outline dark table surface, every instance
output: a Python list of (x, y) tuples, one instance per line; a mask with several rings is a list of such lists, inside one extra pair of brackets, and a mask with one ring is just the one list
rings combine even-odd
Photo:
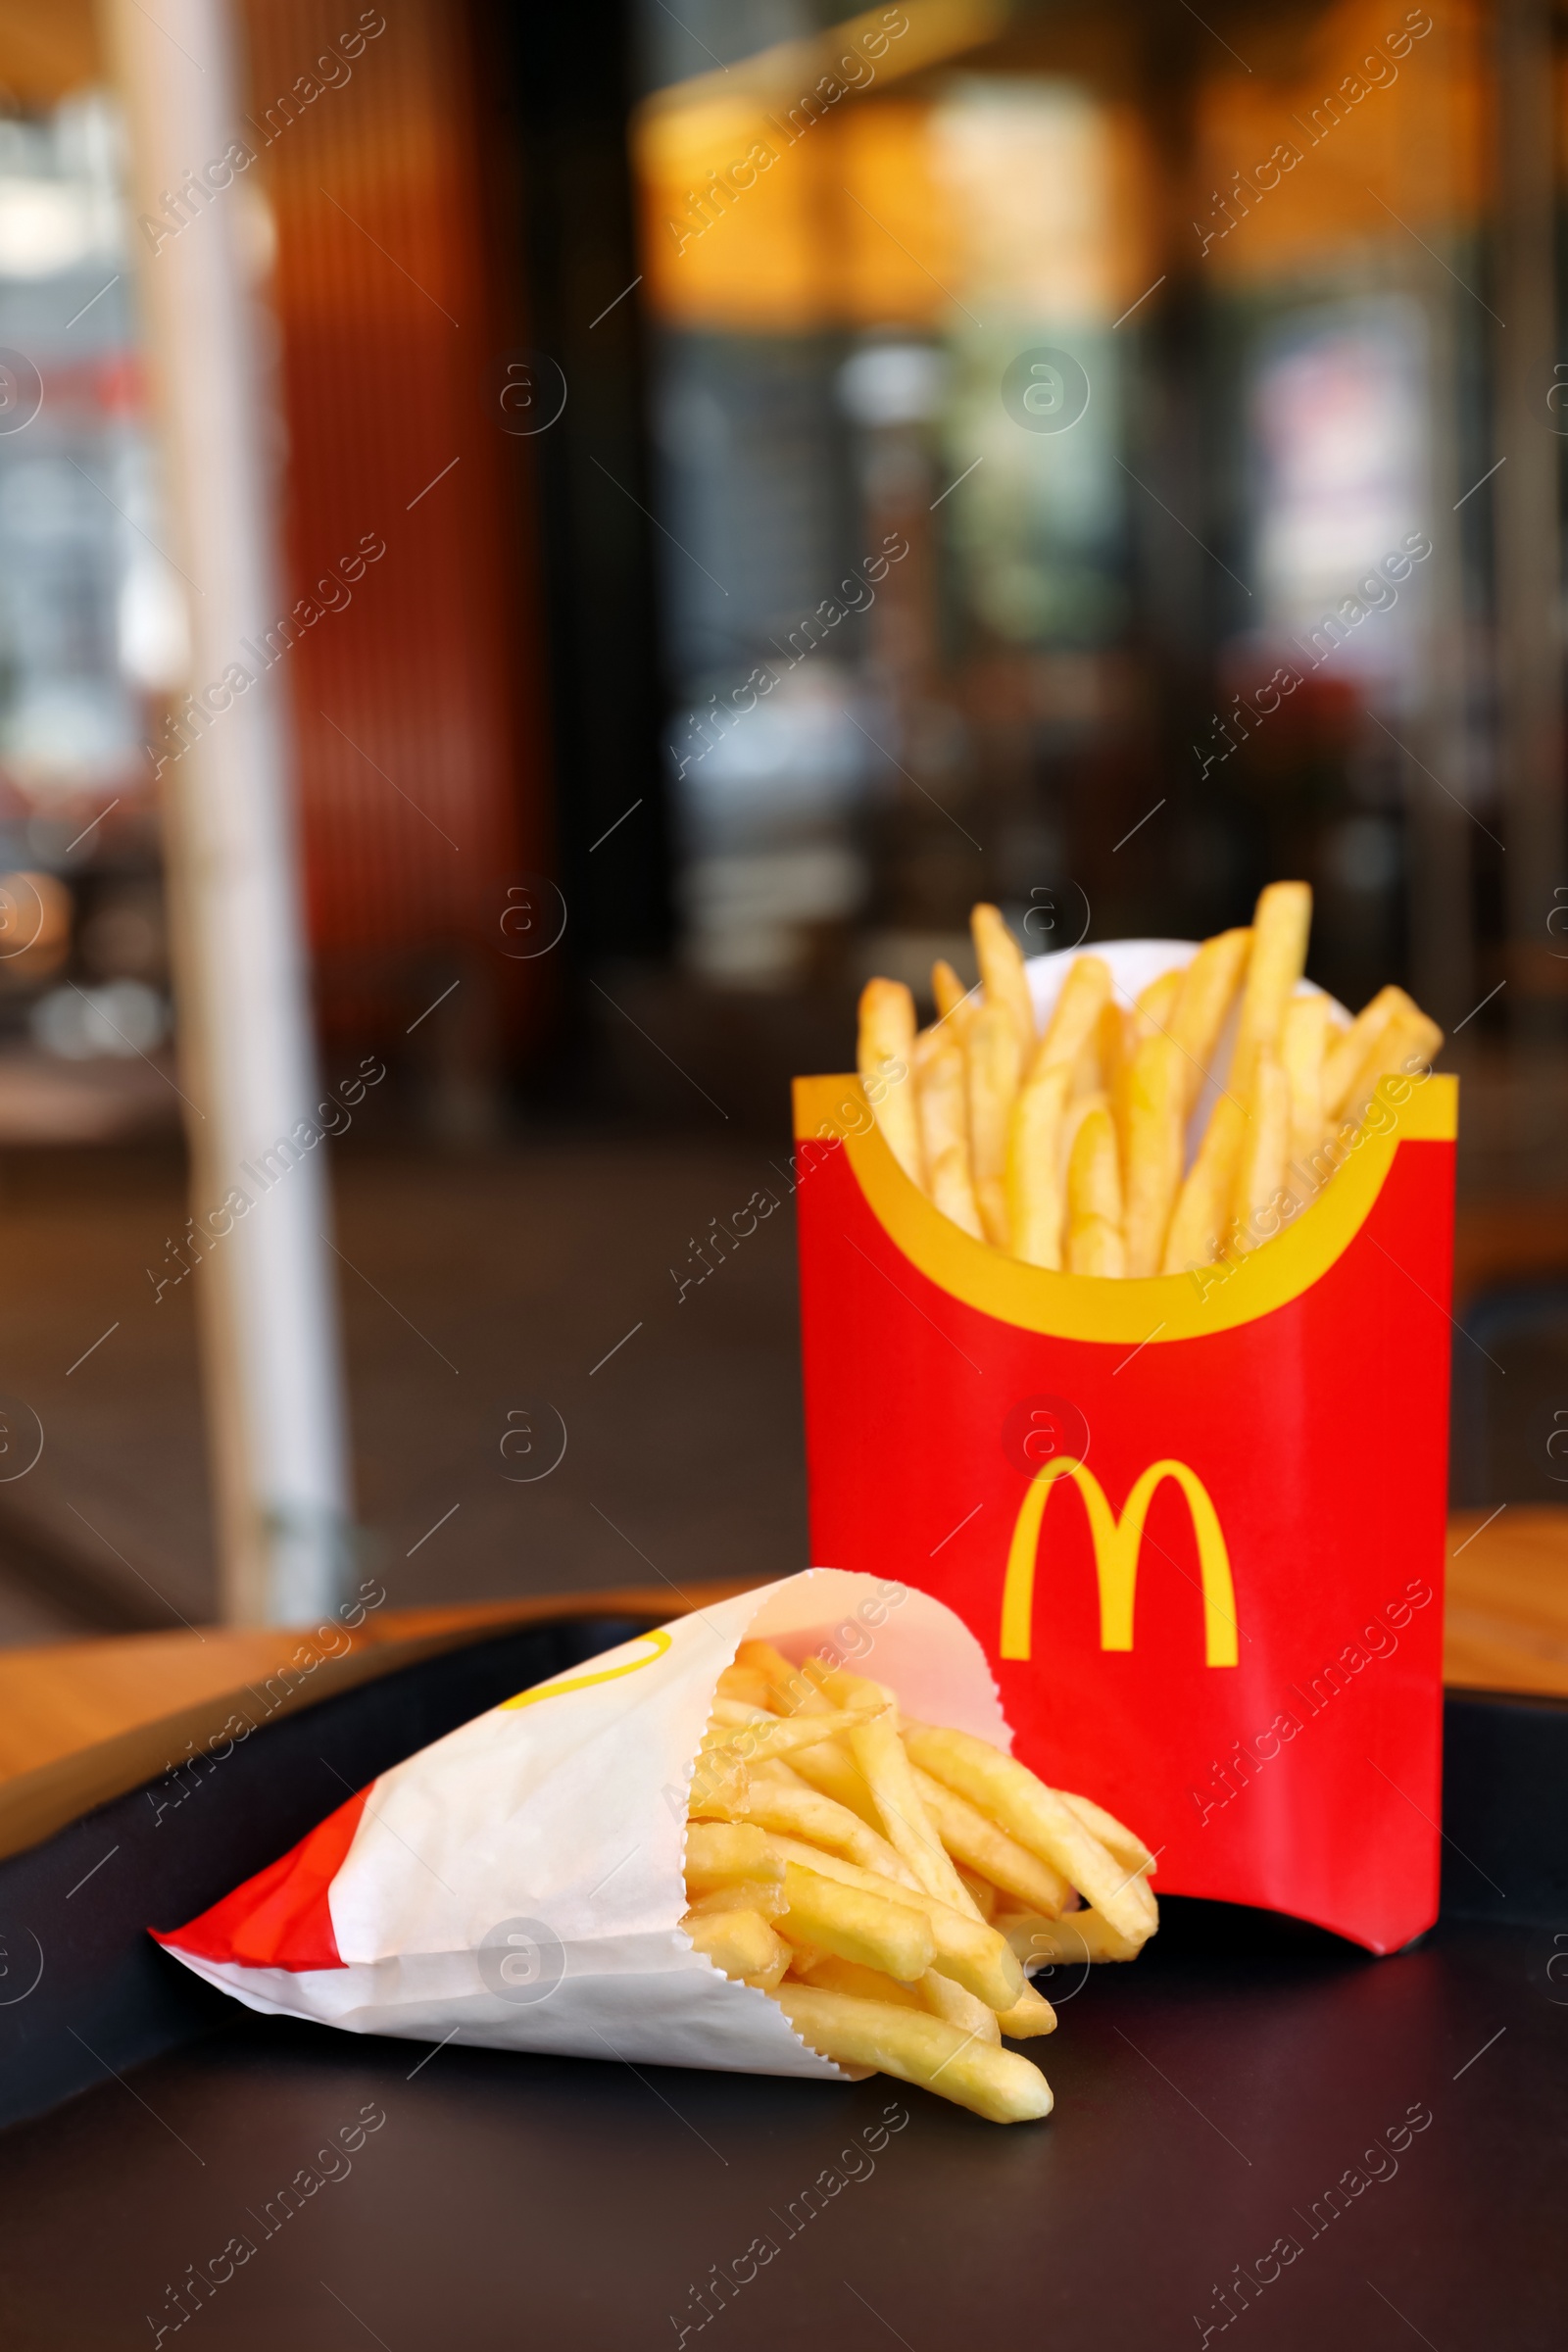
[(1164, 1931), (1138, 1963), (1041, 1981), (1061, 2004), (1059, 2033), (1036, 2044), (1058, 2102), (1048, 2123), (1000, 2129), (883, 2077), (850, 2087), (369, 2040), (257, 2017), (94, 2088), (0, 2137), (0, 2333), (9, 2352), (202, 2342), (233, 2352), (561, 2346), (946, 2347), (1069, 2343), (1102, 2352), (1219, 2343), (1353, 2352), (1553, 2347), (1568, 2343), (1568, 1933), (1452, 1921), (1400, 1956), (1374, 1961), (1318, 1933), (1207, 1905), (1171, 1903)]

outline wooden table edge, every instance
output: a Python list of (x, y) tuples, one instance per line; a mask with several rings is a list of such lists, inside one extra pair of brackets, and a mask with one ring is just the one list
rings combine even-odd
[[(379, 1677), (469, 1643), (566, 1616), (650, 1618), (658, 1623), (747, 1591), (769, 1579), (703, 1581), (673, 1596), (669, 1587), (631, 1586), (448, 1607), (404, 1609), (368, 1622), (348, 1649), (298, 1672), (296, 1686), (271, 1704), (262, 1705), (253, 1685), (241, 1682), (132, 1725), (103, 1740), (87, 1741), (29, 1770), (0, 1778), (0, 1861), (32, 1847), (85, 1814), (220, 1742), (237, 1717), (254, 1729)], [(307, 1630), (280, 1630), (279, 1644), (304, 1645)], [(263, 1688), (289, 1669), (282, 1656)], [(48, 1652), (51, 1661), (70, 1658), (69, 1646)]]
[[(221, 1740), (231, 1718), (263, 1723), (455, 1647), (564, 1616), (628, 1616), (660, 1622), (759, 1587), (766, 1578), (703, 1581), (687, 1588), (633, 1586), (368, 1615), (339, 1654), (317, 1655), (304, 1668), (289, 1660), (313, 1644), (309, 1629), (277, 1629), (273, 1666), (255, 1677), (268, 1692), (293, 1675), (295, 1685), (264, 1703), (252, 1683), (228, 1682), (101, 1737), (66, 1738), (40, 1764), (0, 1774), (0, 1860), (36, 1844), (70, 1823)], [(1507, 1505), (1501, 1513), (1454, 1512), (1449, 1519), (1445, 1686), (1459, 1692), (1568, 1701), (1568, 1507)], [(0, 1659), (0, 1672), (53, 1676), (64, 1690), (88, 1644), (74, 1643)], [(122, 1637), (196, 1645), (215, 1637)]]

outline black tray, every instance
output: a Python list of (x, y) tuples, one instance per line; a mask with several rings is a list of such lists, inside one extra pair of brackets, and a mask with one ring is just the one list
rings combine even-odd
[(0, 2339), (8, 2352), (201, 2339), (229, 2352), (543, 2346), (947, 2347), (1072, 2342), (1103, 2351), (1232, 2340), (1255, 2347), (1561, 2347), (1567, 2338), (1562, 2219), (1568, 2211), (1568, 1708), (1465, 1695), (1448, 1699), (1445, 1916), (1415, 1948), (1378, 1962), (1316, 1931), (1259, 1914), (1166, 1898), (1161, 1934), (1137, 1963), (1045, 1980), (1063, 2020), (1041, 2057), (1059, 2102), (1049, 2124), (1003, 2131), (883, 2078), (849, 2087), (368, 2040), (240, 2013), (148, 1944), (144, 1922), (182, 1920), (289, 1844), (343, 1792), (497, 1698), (637, 1631), (630, 1623), (565, 1620), (406, 1670), (257, 1733), (170, 1813), (140, 1790), (0, 1867), (0, 2082), (20, 2123), (0, 2136)]

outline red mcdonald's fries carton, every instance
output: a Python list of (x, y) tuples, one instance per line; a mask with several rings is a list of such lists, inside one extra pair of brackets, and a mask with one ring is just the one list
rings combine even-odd
[[(1157, 1850), (1159, 1890), (1273, 1908), (1317, 1923), (1381, 1953), (1398, 1948), (1432, 1924), (1439, 1904), (1442, 1653), (1456, 1080), (1425, 1072), (1383, 1081), (1361, 1124), (1342, 1134), (1332, 1174), (1275, 1235), (1248, 1254), (1183, 1274), (1115, 1281), (1049, 1271), (1015, 1260), (951, 1224), (894, 1159), (855, 1076), (797, 1080), (798, 1204), (812, 1559), (837, 1568), (904, 1579), (951, 1605), (985, 1646), (1022, 1759), (1054, 1786), (1090, 1788)], [(1138, 942), (1095, 948), (1129, 991), (1193, 951), (1183, 944)], [(1028, 966), (1038, 1019), (1049, 1014), (1068, 955)]]

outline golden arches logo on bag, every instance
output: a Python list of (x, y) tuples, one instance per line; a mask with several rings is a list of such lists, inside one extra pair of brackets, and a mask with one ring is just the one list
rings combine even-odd
[(647, 1653), (612, 1667), (564, 1679), (555, 1679), (539, 1687), (535, 1687), (499, 1703), (502, 1710), (521, 1709), (557, 1696), (622, 1678), (653, 1664), (670, 1648), (672, 1637), (668, 1630), (657, 1629), (635, 1639), (650, 1644)]
[(1168, 1478), (1185, 1495), (1198, 1547), (1203, 1610), (1205, 1663), (1211, 1667), (1236, 1667), (1239, 1654), (1234, 1584), (1223, 1529), (1203, 1482), (1184, 1463), (1167, 1457), (1149, 1466), (1135, 1483), (1119, 1515), (1113, 1510), (1097, 1475), (1080, 1460), (1064, 1457), (1052, 1461), (1033, 1478), (1017, 1516), (1008, 1554), (1002, 1603), (1000, 1654), (1004, 1661), (1031, 1658), (1034, 1587), (1048, 1502), (1054, 1485), (1069, 1478), (1082, 1495), (1090, 1527), (1098, 1581), (1102, 1649), (1132, 1651), (1136, 1591), (1146, 1521), (1154, 1494)]

